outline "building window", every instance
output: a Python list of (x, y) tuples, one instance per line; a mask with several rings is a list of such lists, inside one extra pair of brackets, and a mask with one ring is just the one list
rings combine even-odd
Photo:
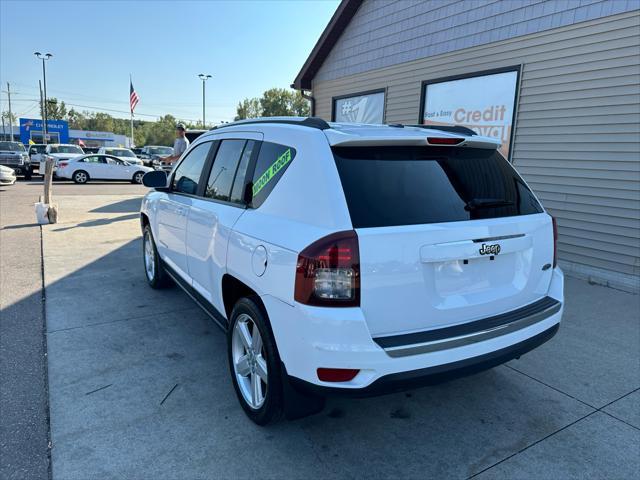
[(517, 101), (520, 66), (507, 68), (433, 80), (423, 82), (422, 91), (420, 122), (426, 125), (462, 125), (470, 128), (480, 135), (497, 138), (503, 143), (499, 150), (505, 158), (510, 159), (512, 147), (513, 131)]
[(384, 123), (385, 89), (380, 90), (351, 94), (347, 96), (333, 97), (333, 105), (332, 120), (336, 122), (367, 123), (380, 124)]

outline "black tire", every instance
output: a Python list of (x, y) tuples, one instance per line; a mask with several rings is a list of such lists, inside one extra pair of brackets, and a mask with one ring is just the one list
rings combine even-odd
[(131, 182), (135, 184), (142, 184), (142, 177), (144, 176), (145, 172), (141, 171), (137, 171), (133, 176)]
[[(231, 319), (227, 335), (228, 361), (233, 385), (240, 403), (247, 416), (255, 423), (262, 426), (278, 421), (282, 417), (284, 406), (282, 380), (279, 355), (273, 334), (270, 327), (266, 313), (261, 307), (256, 297), (246, 297), (239, 300), (234, 307), (231, 315)], [(265, 386), (266, 391), (262, 405), (258, 408), (253, 408), (243, 396), (234, 365), (233, 351), (234, 337), (233, 333), (237, 326), (239, 319), (245, 318), (249, 317), (253, 323), (253, 328), (257, 327), (262, 340), (261, 357), (266, 361), (268, 382)]]
[[(142, 246), (143, 254), (143, 264), (146, 278), (149, 285), (154, 289), (162, 289), (172, 284), (171, 279), (164, 268), (163, 263), (158, 254), (154, 239), (149, 225), (145, 225), (143, 232), (143, 242)], [(147, 246), (150, 247), (152, 254), (152, 261), (153, 267), (150, 271), (147, 264)]]
[(30, 167), (26, 169), (25, 176), (24, 175), (25, 180), (29, 181), (32, 180), (33, 171), (33, 167)]
[[(88, 173), (85, 171), (81, 170), (77, 170), (73, 175), (72, 177), (73, 181), (77, 184), (84, 184), (88, 182), (90, 178)], [(53, 178), (56, 179), (56, 177)]]

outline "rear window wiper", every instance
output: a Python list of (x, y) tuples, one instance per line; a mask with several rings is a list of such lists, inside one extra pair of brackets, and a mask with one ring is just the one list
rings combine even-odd
[(468, 211), (472, 210), (484, 208), (488, 208), (506, 206), (514, 205), (514, 202), (505, 199), (493, 198), (476, 198), (467, 202), (464, 209)]

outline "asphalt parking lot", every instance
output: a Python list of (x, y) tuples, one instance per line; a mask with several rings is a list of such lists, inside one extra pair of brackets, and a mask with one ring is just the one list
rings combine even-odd
[[(60, 223), (42, 227), (42, 242), (51, 437), (51, 467), (53, 479), (120, 478), (400, 478), (636, 478), (640, 470), (640, 297), (569, 278), (566, 285), (566, 308), (562, 329), (551, 342), (515, 361), (472, 377), (414, 391), (363, 400), (331, 399), (322, 414), (265, 428), (252, 424), (239, 408), (228, 374), (224, 334), (177, 288), (159, 292), (147, 288), (141, 264), (140, 232), (137, 212), (144, 187), (126, 184), (83, 185), (56, 183), (53, 194), (60, 207)], [(3, 189), (0, 195), (4, 213), (9, 204), (39, 195), (39, 182), (27, 182)], [(15, 225), (30, 225), (35, 218), (3, 217), (3, 231), (19, 231)], [(18, 311), (30, 295), (13, 295), (1, 308)], [(31, 295), (37, 295), (37, 286), (31, 286)]]

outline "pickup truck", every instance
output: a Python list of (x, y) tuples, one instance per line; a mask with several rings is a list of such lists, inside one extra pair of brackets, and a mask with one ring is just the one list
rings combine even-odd
[(26, 180), (30, 180), (32, 176), (33, 170), (32, 164), (28, 154), (22, 143), (10, 141), (0, 141), (0, 165), (13, 169), (16, 175), (23, 175)]

